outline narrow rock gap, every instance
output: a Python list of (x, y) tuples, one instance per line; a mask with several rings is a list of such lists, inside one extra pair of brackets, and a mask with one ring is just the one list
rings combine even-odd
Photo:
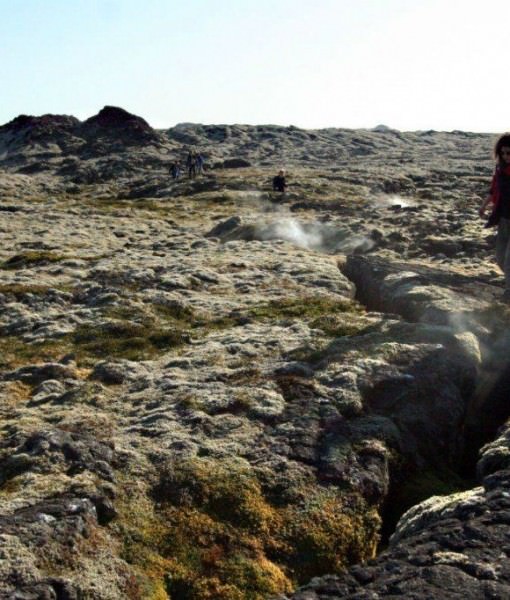
[[(459, 459), (455, 464), (449, 467), (445, 455), (445, 465), (429, 465), (419, 473), (417, 469), (407, 477), (404, 469), (400, 468), (398, 474), (390, 474), (389, 490), (381, 514), (382, 522), (380, 543), (378, 549), (378, 554), (386, 548), (389, 540), (401, 516), (414, 505), (428, 498), (420, 493), (429, 490), (430, 496), (448, 494), (473, 488), (479, 484), (476, 471), (480, 449), (486, 444), (494, 440), (498, 431), (510, 416), (510, 359), (501, 366), (501, 359), (494, 356), (503, 351), (508, 357), (510, 349), (510, 340), (503, 335), (503, 341), (499, 338), (497, 350), (486, 348), (473, 390), (467, 390), (465, 395), (466, 411), (462, 432), (463, 450)], [(397, 315), (410, 324), (416, 321), (404, 306), (391, 306), (381, 293), (380, 282), (374, 281), (364, 281), (344, 263), (338, 265), (342, 272), (355, 286), (355, 298), (366, 310)], [(416, 501), (411, 501), (414, 492)], [(452, 486), (448, 490), (447, 482)]]
[(505, 423), (510, 416), (510, 360), (501, 368), (495, 372), (492, 368), (490, 357), (488, 363), (484, 364), (479, 379), (477, 387), (468, 407), (464, 431), (465, 447), (464, 459), (462, 469), (462, 473), (469, 473), (475, 470), (479, 451), (482, 446), (494, 440), (500, 427)]

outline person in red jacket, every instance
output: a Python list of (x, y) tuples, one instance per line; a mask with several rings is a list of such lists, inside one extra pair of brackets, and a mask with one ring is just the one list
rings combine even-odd
[(503, 301), (510, 303), (510, 133), (505, 133), (497, 140), (494, 151), (495, 157), (497, 162), (491, 185), (490, 192), (481, 205), (479, 211), (480, 216), (484, 217), (488, 206), (492, 203), (492, 212), (486, 225), (489, 227), (497, 225), (498, 229), (496, 240), (496, 262), (505, 274), (505, 290), (503, 296)]

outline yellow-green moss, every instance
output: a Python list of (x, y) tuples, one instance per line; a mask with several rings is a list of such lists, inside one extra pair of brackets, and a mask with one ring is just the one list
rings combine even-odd
[(273, 515), (271, 509), (264, 500), (259, 483), (250, 472), (230, 464), (208, 459), (195, 459), (175, 466), (164, 474), (156, 491), (157, 496), (163, 503), (185, 507), (189, 506), (201, 510), (213, 518), (227, 522), (246, 531), (259, 533), (268, 530), (268, 524)]
[(311, 297), (303, 296), (303, 297), (283, 299), (278, 301), (272, 301), (263, 305), (252, 307), (247, 311), (249, 317), (256, 319), (270, 319), (293, 318), (314, 319), (329, 314), (349, 312), (360, 312), (363, 310), (356, 302), (349, 300), (337, 300), (325, 297)]
[[(255, 521), (265, 522), (265, 514), (257, 514), (258, 507), (264, 512), (268, 507), (260, 507), (258, 499), (253, 499), (253, 506), (249, 507), (248, 493), (243, 499), (243, 509), (237, 512), (232, 504), (234, 515), (228, 515), (228, 506), (219, 511), (217, 506), (211, 507), (212, 512), (223, 513), (214, 517), (204, 511), (182, 507), (163, 510), (165, 522), (169, 529), (166, 542), (160, 549), (167, 556), (172, 556), (175, 562), (167, 574), (167, 588), (172, 598), (199, 600), (214, 598), (218, 600), (228, 600), (239, 597), (255, 600), (261, 600), (275, 594), (292, 590), (292, 584), (283, 569), (266, 557), (264, 544), (271, 531), (257, 530)], [(247, 526), (238, 523), (242, 517), (247, 517)]]
[(131, 485), (127, 485), (121, 477), (118, 484), (122, 489), (116, 504), (118, 512), (118, 517), (112, 524), (112, 530), (122, 542), (120, 557), (130, 565), (134, 573), (131, 584), (126, 591), (126, 597), (136, 600), (167, 600), (166, 586), (164, 581), (166, 573), (172, 568), (174, 563), (160, 552), (162, 541), (167, 530), (166, 525), (160, 516), (156, 515), (153, 510), (153, 506), (140, 489)]
[(0, 284), (0, 293), (5, 295), (12, 296), (18, 301), (24, 299), (28, 295), (43, 295), (48, 292), (50, 288), (47, 286), (38, 285), (16, 284), (10, 283), (12, 284)]
[[(4, 349), (0, 365), (8, 368), (49, 360), (54, 360), (68, 353), (74, 353), (79, 364), (90, 366), (96, 359), (121, 358), (132, 360), (146, 360), (187, 343), (193, 338), (206, 336), (211, 332), (236, 326), (246, 318), (263, 321), (296, 318), (309, 319), (326, 319), (328, 315), (347, 312), (353, 314), (361, 309), (349, 301), (338, 301), (325, 298), (313, 298), (299, 297), (252, 307), (233, 317), (206, 318), (196, 315), (191, 308), (178, 305), (154, 305), (147, 307), (118, 306), (103, 308), (97, 320), (105, 319), (102, 323), (81, 323), (74, 332), (54, 339), (33, 343), (23, 343), (15, 336), (0, 338), (0, 350)], [(11, 285), (0, 289), (0, 293), (9, 293), (20, 299), (31, 293), (44, 294), (46, 287)], [(235, 411), (242, 411), (250, 408), (242, 398), (231, 408)]]
[(294, 577), (301, 584), (315, 576), (326, 573), (338, 573), (351, 564), (364, 561), (374, 556), (377, 544), (380, 519), (375, 509), (368, 507), (360, 497), (347, 493), (343, 495), (336, 489), (312, 489), (304, 505), (288, 507), (285, 512), (284, 540), (289, 550), (286, 560), (292, 570)]
[(29, 343), (25, 343), (16, 336), (5, 336), (0, 338), (0, 368), (9, 369), (17, 368), (26, 365), (54, 360), (70, 351), (70, 346), (66, 339), (50, 340), (41, 342)]
[(294, 496), (303, 499), (298, 504), (275, 505), (266, 497), (258, 480), (250, 471), (232, 462), (201, 458), (174, 465), (163, 474), (154, 494), (164, 531), (157, 543), (158, 551), (170, 561), (165, 581), (170, 597), (193, 600), (244, 598), (258, 600), (290, 590), (297, 584), (324, 573), (340, 571), (350, 564), (373, 556), (378, 538), (379, 520), (377, 514), (358, 497), (339, 490), (310, 486)]
[(343, 314), (334, 314), (329, 313), (320, 316), (313, 320), (309, 325), (313, 328), (321, 329), (328, 337), (339, 337), (355, 335), (363, 333), (371, 329), (371, 325), (367, 323), (365, 319), (358, 317), (354, 314), (347, 315)]
[(78, 354), (101, 358), (123, 358), (131, 360), (142, 360), (150, 357), (162, 350), (167, 350), (183, 344), (187, 339), (183, 331), (168, 329), (160, 329), (152, 325), (134, 323), (130, 321), (112, 321), (99, 325), (85, 324), (78, 326), (71, 338)]

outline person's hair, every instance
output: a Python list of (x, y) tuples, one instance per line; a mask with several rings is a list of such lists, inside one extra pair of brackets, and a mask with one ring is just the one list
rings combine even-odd
[(495, 145), (494, 150), (494, 155), (496, 159), (501, 160), (501, 151), (503, 147), (510, 147), (510, 133), (505, 133), (500, 136)]

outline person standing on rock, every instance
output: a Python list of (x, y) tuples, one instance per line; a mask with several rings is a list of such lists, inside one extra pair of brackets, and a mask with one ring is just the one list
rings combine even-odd
[(188, 172), (188, 177), (193, 179), (196, 175), (196, 158), (195, 153), (190, 150), (187, 157), (186, 161), (186, 165)]
[(273, 178), (273, 191), (277, 191), (283, 193), (285, 192), (286, 185), (285, 172), (282, 168), (278, 175)]
[(485, 227), (497, 226), (496, 249), (496, 262), (505, 275), (505, 289), (502, 300), (510, 304), (510, 133), (505, 133), (497, 140), (494, 151), (495, 157), (497, 162), (489, 194), (482, 203), (479, 210), (480, 217), (484, 217), (488, 206), (492, 203), (492, 212)]
[(196, 156), (196, 164), (197, 174), (199, 174), (199, 175), (203, 173), (204, 159), (201, 153), (199, 151)]
[(170, 170), (172, 177), (174, 180), (179, 178), (180, 174), (180, 169), (178, 163), (175, 163), (175, 161), (172, 165)]

